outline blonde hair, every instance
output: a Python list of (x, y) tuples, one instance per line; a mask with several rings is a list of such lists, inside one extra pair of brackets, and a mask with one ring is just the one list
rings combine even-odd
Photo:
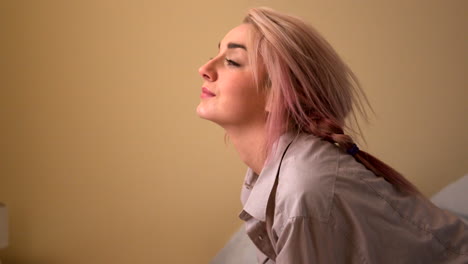
[[(349, 151), (355, 144), (353, 138), (343, 131), (352, 131), (351, 126), (346, 124), (348, 120), (357, 125), (357, 115), (361, 115), (367, 121), (367, 115), (364, 107), (370, 106), (366, 97), (362, 90), (356, 77), (331, 46), (316, 30), (299, 18), (281, 13), (268, 8), (251, 8), (243, 22), (252, 25), (254, 29), (250, 42), (249, 57), (251, 65), (255, 65), (253, 73), (259, 89), (263, 89), (268, 95), (267, 143), (266, 147), (267, 157), (273, 151), (272, 146), (284, 132), (306, 133), (312, 134), (335, 144), (345, 151)], [(360, 151), (352, 155), (360, 162), (377, 175), (381, 176), (402, 190), (417, 193), (416, 188), (400, 174), (387, 165), (364, 151)]]

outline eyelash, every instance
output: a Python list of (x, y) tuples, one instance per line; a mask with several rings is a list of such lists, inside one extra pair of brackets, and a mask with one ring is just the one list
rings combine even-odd
[(226, 61), (228, 65), (233, 65), (231, 66), (239, 67), (240, 65), (240, 64), (234, 61), (227, 58), (224, 60)]
[[(227, 64), (233, 66), (237, 67), (241, 66), (240, 64), (234, 61), (227, 58), (225, 60)], [(213, 58), (214, 57), (210, 57), (209, 60), (212, 60)]]

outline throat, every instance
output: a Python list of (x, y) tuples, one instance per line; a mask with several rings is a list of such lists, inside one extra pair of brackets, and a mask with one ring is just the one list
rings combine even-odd
[(265, 131), (262, 126), (262, 129), (258, 129), (247, 131), (237, 131), (237, 133), (233, 133), (234, 131), (226, 131), (238, 154), (241, 160), (258, 175), (260, 174), (263, 168), (266, 158), (266, 153), (265, 149), (266, 137)]

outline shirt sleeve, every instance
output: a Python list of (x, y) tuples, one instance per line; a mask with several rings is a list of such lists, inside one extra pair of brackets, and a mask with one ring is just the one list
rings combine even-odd
[(276, 264), (288, 264), (292, 263), (299, 264), (330, 263), (328, 264), (339, 263), (366, 263), (366, 261), (360, 256), (352, 243), (349, 243), (345, 235), (340, 233), (334, 226), (333, 222), (329, 222), (325, 223), (310, 217), (295, 217), (288, 220), (278, 238), (276, 246), (277, 250)]

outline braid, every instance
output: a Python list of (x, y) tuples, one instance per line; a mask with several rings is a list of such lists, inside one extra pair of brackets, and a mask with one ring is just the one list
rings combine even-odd
[[(365, 151), (359, 150), (353, 156), (356, 160), (362, 164), (376, 175), (382, 177), (394, 186), (401, 191), (416, 194), (420, 194), (416, 187), (398, 172), (386, 164)], [(347, 153), (355, 144), (351, 136), (344, 134), (343, 128), (336, 123), (329, 119), (323, 118), (314, 119), (309, 128), (309, 132), (325, 140), (335, 144), (341, 149)]]
[(343, 128), (336, 123), (330, 119), (324, 118), (318, 118), (313, 120), (313, 121), (309, 128), (311, 130), (306, 132), (311, 133), (325, 140), (338, 145), (342, 150), (347, 151), (354, 143), (353, 139), (348, 135), (344, 134)]

